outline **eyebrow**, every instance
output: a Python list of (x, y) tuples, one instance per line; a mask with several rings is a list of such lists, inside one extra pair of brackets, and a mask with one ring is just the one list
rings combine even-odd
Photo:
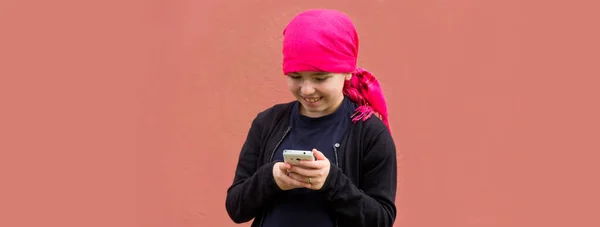
[[(326, 72), (314, 72), (307, 76), (316, 77), (330, 76), (328, 75), (331, 73)], [(289, 76), (301, 76), (301, 74), (296, 72), (292, 72), (287, 75)]]
[[(330, 74), (326, 72), (316, 72), (309, 75), (312, 76), (324, 76)], [(291, 72), (293, 73), (289, 73), (289, 75), (300, 75), (300, 74), (296, 72)]]

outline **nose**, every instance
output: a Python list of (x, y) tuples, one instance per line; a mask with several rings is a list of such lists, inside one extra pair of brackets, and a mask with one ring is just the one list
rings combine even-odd
[(312, 95), (315, 91), (314, 86), (310, 83), (312, 82), (308, 81), (305, 80), (301, 85), (300, 92), (302, 96), (308, 96)]

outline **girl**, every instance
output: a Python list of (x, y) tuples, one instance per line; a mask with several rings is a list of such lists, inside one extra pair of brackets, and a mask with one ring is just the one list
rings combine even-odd
[[(287, 78), (288, 88), (297, 100), (293, 102), (278, 104), (258, 114), (253, 121), (245, 142), (241, 150), (233, 183), (227, 191), (226, 208), (231, 219), (238, 224), (254, 219), (253, 227), (303, 226), (362, 226), (367, 227), (392, 226), (396, 216), (395, 202), (397, 165), (395, 145), (390, 133), (386, 103), (376, 78), (366, 70), (356, 67), (358, 51), (358, 38), (354, 25), (348, 16), (341, 12), (333, 10), (308, 10), (294, 17), (284, 31), (283, 54), (283, 70)], [(303, 150), (312, 150), (316, 160), (293, 165), (284, 162), (282, 153), (284, 149)], [(373, 113), (381, 118), (372, 117)]]

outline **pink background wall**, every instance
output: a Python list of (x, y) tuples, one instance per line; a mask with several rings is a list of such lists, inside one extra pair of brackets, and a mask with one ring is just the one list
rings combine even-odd
[(84, 1), (66, 0), (29, 2), (10, 0), (0, 2), (0, 226), (140, 226), (149, 227), (236, 226), (227, 216), (224, 205), (226, 189), (232, 181), (236, 160), (252, 118), (260, 111), (278, 102), (292, 100), (281, 72), (281, 31), (290, 18), (302, 10), (317, 7), (336, 8), (345, 11), (355, 20), (361, 39), (360, 65), (374, 72), (380, 79), (388, 99), (399, 159), (398, 217), (396, 226), (417, 227), (442, 226), (478, 227), (483, 226), (600, 226), (599, 166), (600, 104), (598, 5), (595, 1), (540, 1), (526, 0), (490, 1), (459, 0), (351, 1), (334, 0), (280, 1), (271, 0), (203, 1)]

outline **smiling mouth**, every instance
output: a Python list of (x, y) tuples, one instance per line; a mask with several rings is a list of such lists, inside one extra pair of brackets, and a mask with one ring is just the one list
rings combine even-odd
[(320, 99), (321, 101), (321, 97), (313, 98), (305, 98), (307, 97), (303, 98), (306, 102), (310, 103), (314, 103), (319, 101)]

